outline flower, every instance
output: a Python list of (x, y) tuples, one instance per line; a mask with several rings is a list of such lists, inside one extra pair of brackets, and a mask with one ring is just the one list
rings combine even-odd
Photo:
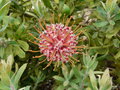
[[(34, 27), (37, 31), (40, 34), (38, 38), (37, 38), (32, 34), (30, 32), (30, 35), (34, 37), (34, 38), (39, 41), (37, 42), (33, 41), (35, 42), (30, 41), (33, 43), (38, 45), (40, 50), (38, 52), (40, 51), (42, 54), (43, 55), (32, 57), (35, 58), (39, 58), (43, 56), (46, 56), (46, 59), (41, 62), (39, 63), (41, 63), (47, 60), (48, 61), (49, 61), (48, 65), (44, 68), (46, 68), (53, 62), (59, 62), (59, 61), (63, 63), (65, 63), (69, 61), (73, 64), (72, 65), (74, 64), (73, 59), (76, 61), (79, 61), (72, 57), (73, 54), (77, 54), (78, 53), (77, 51), (78, 47), (80, 49), (85, 47), (83, 46), (77, 46), (78, 42), (78, 36), (83, 32), (79, 32), (79, 33), (75, 35), (74, 32), (78, 32), (77, 31), (79, 27), (78, 25), (73, 31), (72, 28), (73, 27), (68, 26), (69, 23), (72, 17), (71, 17), (67, 20), (65, 25), (60, 23), (58, 23), (52, 24), (54, 23), (49, 24), (45, 24), (45, 28), (46, 27), (45, 29), (40, 21), (39, 20), (39, 24), (43, 31), (41, 32), (38, 28)], [(30, 50), (32, 52), (36, 52), (38, 51), (34, 51)]]
[(48, 61), (58, 61), (67, 62), (69, 60), (69, 56), (71, 56), (76, 53), (76, 49), (74, 47), (77, 45), (78, 41), (77, 43), (78, 36), (77, 38), (73, 32), (70, 27), (66, 26), (65, 26), (62, 24), (51, 24), (46, 26), (46, 30), (39, 35), (41, 36), (39, 36), (41, 40), (39, 43), (40, 52), (44, 54), (47, 58)]

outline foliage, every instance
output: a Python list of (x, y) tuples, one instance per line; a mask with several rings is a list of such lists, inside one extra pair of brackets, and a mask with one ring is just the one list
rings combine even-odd
[(114, 62), (112, 63), (111, 63), (110, 67), (115, 66), (116, 70), (112, 70), (114, 71), (113, 73), (117, 72), (118, 73), (116, 73), (119, 78), (119, 73), (117, 71), (116, 71), (119, 66), (114, 64), (117, 62), (119, 62), (120, 56), (120, 50), (119, 52), (120, 43), (119, 30), (120, 30), (119, 26), (120, 18), (119, 19), (120, 15), (120, 10), (119, 6), (117, 2), (117, 0), (106, 0), (106, 2), (101, 1), (100, 3), (102, 4), (98, 5), (96, 9), (94, 10), (92, 15), (90, 16), (96, 18), (96, 21), (92, 23), (93, 24), (87, 26), (89, 30), (89, 33), (87, 33), (89, 40), (90, 47), (89, 48), (95, 53), (101, 54), (100, 55), (100, 56), (99, 60), (103, 60), (102, 61), (107, 59), (107, 62)]
[(3, 60), (1, 60), (0, 65), (0, 89), (3, 90), (11, 90), (9, 89), (13, 90), (11, 89), (17, 90), (19, 88), (18, 84), (21, 77), (27, 65), (27, 64), (22, 65), (18, 70), (18, 66), (16, 63), (15, 72), (12, 71), (11, 68), (12, 70), (13, 60), (12, 55), (10, 55), (7, 59), (7, 61)]
[[(49, 90), (52, 88), (54, 90), (58, 89), (59, 90), (65, 89), (68, 90), (110, 90), (115, 88), (119, 90), (120, 80), (120, 34), (120, 0), (0, 0), (0, 90), (9, 90), (14, 88), (16, 90), (30, 90), (30, 86), (32, 90), (37, 90), (41, 89), (45, 90), (46, 88)], [(27, 51), (32, 50), (37, 50), (38, 47), (28, 41), (34, 39), (29, 36), (28, 32), (33, 33), (37, 38), (39, 35), (33, 27), (35, 26), (39, 28), (38, 21), (39, 19), (43, 20), (42, 22), (46, 21), (47, 24), (51, 23), (52, 14), (54, 15), (55, 21), (58, 21), (58, 17), (61, 17), (66, 21), (70, 16), (74, 16), (73, 17), (70, 22), (70, 26), (74, 22), (73, 27), (79, 26), (85, 31), (80, 39), (84, 39), (84, 41), (77, 44), (82, 44), (86, 46), (85, 52), (88, 51), (87, 55), (73, 55), (75, 59), (81, 61), (76, 63), (75, 62), (75, 67), (72, 67), (68, 64), (58, 67), (56, 67), (56, 71), (53, 71), (53, 66), (51, 63), (50, 67), (44, 70), (42, 68), (46, 66), (47, 62), (40, 64), (44, 57), (37, 59), (31, 57), (41, 54), (42, 53), (32, 53)], [(53, 79), (52, 84), (48, 81)], [(17, 63), (14, 67), (13, 62)], [(18, 70), (18, 65), (21, 66)], [(77, 31), (80, 32), (81, 28)], [(47, 88), (48, 85), (51, 88)], [(60, 18), (60, 22), (62, 19)], [(24, 71), (25, 69), (25, 73), (23, 73)], [(44, 22), (43, 25), (44, 27)]]
[[(4, 25), (1, 29), (0, 32), (0, 58), (6, 58), (11, 54), (15, 56), (17, 55), (22, 58), (26, 57), (25, 56), (25, 52), (23, 51), (27, 51), (29, 48), (29, 46), (27, 42), (22, 40), (22, 39), (26, 38), (27, 33), (25, 34), (21, 34), (27, 32), (25, 31), (25, 27), (24, 22), (20, 23), (22, 22), (18, 19), (20, 18), (16, 18), (11, 15), (7, 16), (9, 9), (8, 7), (10, 7), (9, 3), (10, 5), (11, 1), (7, 0), (2, 0), (0, 4), (2, 5), (0, 5), (1, 7), (1, 16), (0, 14), (1, 20), (0, 18), (1, 22), (1, 26)], [(3, 13), (4, 12), (6, 13)]]
[[(63, 89), (72, 90), (111, 90), (112, 86), (112, 80), (109, 74), (109, 70), (107, 69), (104, 71), (106, 72), (94, 71), (98, 63), (96, 60), (96, 56), (93, 57), (93, 58), (88, 55), (85, 56), (84, 54), (83, 58), (84, 66), (86, 67), (82, 67), (84, 68), (77, 66), (79, 67), (73, 67), (72, 69), (68, 70), (68, 69), (65, 65), (62, 69), (62, 73), (63, 77), (62, 77), (58, 75), (54, 76), (53, 78), (60, 82), (60, 84), (59, 82), (57, 87), (56, 85), (57, 89), (55, 90), (65, 90)], [(96, 77), (94, 74), (98, 75), (99, 76), (98, 79), (97, 81)], [(103, 73), (102, 77), (101, 79), (101, 75), (99, 74)], [(97, 85), (98, 83), (96, 82), (98, 81), (99, 82), (99, 86)]]
[[(116, 2), (118, 1), (116, 0), (107, 0), (106, 3), (101, 2), (101, 5), (103, 6), (98, 6), (94, 12), (95, 17), (96, 15), (97, 21), (93, 23), (94, 24), (89, 27), (95, 32), (91, 34), (93, 35), (90, 35), (91, 39), (91, 43), (92, 47), (94, 45), (95, 47), (93, 48), (98, 48), (98, 50), (99, 48), (98, 53), (102, 54), (106, 54), (107, 53), (112, 49), (109, 48), (119, 48), (119, 24), (118, 26), (119, 21), (119, 17), (120, 11), (119, 7)], [(116, 60), (117, 59), (119, 58), (119, 52), (114, 56)], [(96, 40), (96, 42), (93, 42), (93, 40)], [(104, 48), (104, 50), (100, 50), (103, 48)]]
[[(112, 78), (110, 77), (110, 75), (109, 75), (109, 69), (107, 69), (104, 71), (102, 76), (99, 75), (98, 78), (95, 77), (95, 73), (96, 73), (96, 71), (94, 72), (92, 70), (89, 72), (90, 82), (91, 82), (92, 87), (87, 88), (88, 90), (111, 90), (112, 89)], [(98, 73), (98, 72), (97, 73)], [(98, 74), (97, 74), (98, 75)], [(91, 88), (91, 89), (90, 89)]]
[(36, 70), (35, 75), (36, 73), (36, 77), (31, 76), (33, 75), (30, 76), (35, 83), (34, 88), (33, 86), (33, 90), (36, 90), (39, 83), (43, 81), (45, 79), (45, 75), (41, 72)]

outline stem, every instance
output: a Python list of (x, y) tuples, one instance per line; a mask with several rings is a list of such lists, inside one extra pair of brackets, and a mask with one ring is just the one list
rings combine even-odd
[(35, 83), (35, 87), (34, 85), (33, 90), (36, 90), (37, 87), (39, 82), (38, 81)]
[(88, 75), (88, 70), (86, 70), (85, 75), (83, 78), (80, 86), (80, 90), (83, 90), (83, 87), (84, 83), (83, 85), (84, 81)]
[(90, 47), (86, 48), (89, 49), (98, 49), (103, 48), (107, 48), (113, 45), (111, 44), (109, 45), (102, 46)]

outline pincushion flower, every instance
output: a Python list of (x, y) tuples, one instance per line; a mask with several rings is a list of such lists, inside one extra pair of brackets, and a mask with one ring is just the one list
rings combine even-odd
[[(34, 38), (39, 41), (37, 42), (34, 41), (33, 43), (38, 45), (38, 46), (40, 50), (39, 50), (42, 54), (43, 55), (32, 57), (35, 58), (39, 58), (43, 56), (46, 56), (46, 59), (41, 62), (43, 62), (47, 60), (48, 61), (49, 61), (48, 65), (44, 68), (46, 68), (53, 62), (58, 62), (56, 63), (60, 62), (65, 63), (69, 61), (73, 66), (74, 62), (75, 61), (79, 61), (77, 60), (71, 55), (76, 54), (80, 53), (76, 51), (79, 49), (84, 48), (84, 46), (80, 45), (82, 46), (77, 46), (79, 38), (79, 36), (82, 32), (77, 33), (79, 34), (74, 34), (74, 32), (76, 32), (78, 30), (79, 26), (77, 26), (73, 31), (71, 26), (68, 26), (69, 23), (72, 17), (71, 17), (67, 20), (65, 25), (61, 23), (57, 23), (45, 24), (45, 23), (44, 21), (45, 27), (45, 29), (43, 26), (41, 22), (39, 20), (39, 24), (43, 31), (39, 31), (41, 30), (37, 28), (35, 26), (35, 28), (38, 32), (39, 33), (39, 37), (37, 38), (32, 34), (30, 32), (30, 35), (34, 37)], [(37, 52), (35, 51), (29, 50), (32, 52)]]

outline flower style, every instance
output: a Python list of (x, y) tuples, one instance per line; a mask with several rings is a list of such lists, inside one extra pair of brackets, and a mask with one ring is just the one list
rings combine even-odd
[[(78, 42), (78, 36), (83, 32), (79, 32), (76, 36), (74, 33), (79, 27), (78, 25), (73, 31), (71, 26), (70, 28), (68, 25), (72, 17), (70, 17), (66, 22), (66, 24), (65, 25), (60, 23), (53, 24), (49, 24), (47, 26), (45, 23), (46, 28), (43, 27), (41, 22), (39, 22), (40, 27), (44, 30), (41, 33), (40, 29), (39, 29), (35, 27), (35, 29), (38, 31), (39, 35), (40, 33), (39, 38), (34, 37), (35, 36), (34, 35), (30, 33), (31, 37), (32, 35), (37, 41), (38, 39), (38, 43), (34, 41), (33, 43), (38, 45), (41, 53), (42, 53), (42, 55), (33, 57), (34, 58), (39, 58), (43, 56), (46, 56), (46, 59), (41, 62), (39, 63), (41, 63), (47, 60), (48, 61), (49, 61), (48, 65), (44, 68), (47, 68), (54, 60), (54, 62), (58, 62), (60, 61), (65, 63), (69, 61), (73, 64), (74, 63), (73, 60), (77, 61), (79, 61), (72, 57), (73, 54), (77, 54), (78, 53), (77, 50), (78, 49), (84, 48), (84, 46), (77, 46)], [(36, 52), (38, 51), (34, 51), (30, 50), (32, 52)]]

